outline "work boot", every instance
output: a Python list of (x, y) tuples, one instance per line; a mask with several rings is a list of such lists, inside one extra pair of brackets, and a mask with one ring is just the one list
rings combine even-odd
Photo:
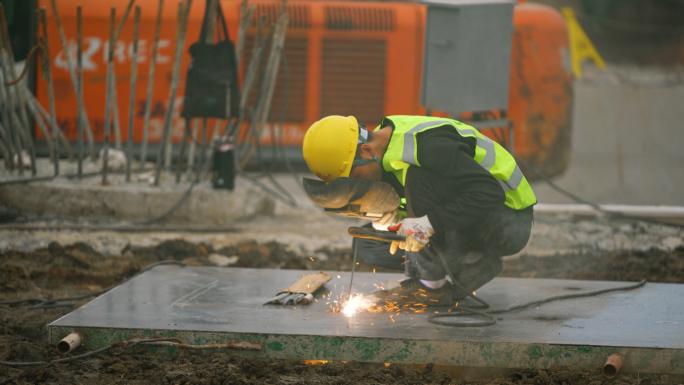
[(452, 295), (454, 302), (464, 298), (496, 277), (503, 269), (503, 265), (500, 257), (492, 256), (483, 256), (473, 264), (463, 264), (456, 275), (456, 279), (466, 290), (466, 292), (454, 285), (452, 287)]
[(441, 288), (435, 289), (427, 288), (419, 279), (413, 278), (402, 281), (398, 287), (387, 290), (379, 290), (374, 292), (375, 296), (388, 301), (401, 305), (445, 306), (453, 304), (452, 293), (452, 287), (451, 283), (447, 282)]

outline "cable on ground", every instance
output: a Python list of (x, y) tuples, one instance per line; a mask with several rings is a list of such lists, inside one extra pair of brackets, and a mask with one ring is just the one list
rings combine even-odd
[(62, 363), (82, 359), (102, 353), (109, 350), (114, 347), (120, 347), (124, 349), (128, 349), (141, 344), (152, 344), (153, 342), (172, 341), (181, 341), (176, 338), (160, 338), (158, 339), (136, 339), (112, 343), (111, 345), (83, 354), (50, 361), (19, 362), (0, 361), (4, 365), (14, 367), (41, 366), (40, 365), (51, 363)]
[[(473, 327), (490, 326), (496, 324), (496, 319), (491, 315), (496, 314), (501, 314), (545, 303), (561, 300), (594, 296), (610, 292), (619, 291), (631, 290), (639, 288), (645, 285), (646, 280), (641, 280), (640, 282), (630, 285), (598, 290), (582, 293), (554, 296), (517, 305), (501, 309), (487, 310), (480, 310), (469, 307), (459, 306), (453, 307), (449, 313), (435, 313), (428, 316), (428, 322), (439, 325), (461, 327)], [(478, 302), (483, 306), (479, 309), (489, 309), (489, 304), (466, 289), (457, 281), (452, 273), (444, 256), (439, 249), (431, 245), (428, 245), (439, 257), (453, 285), (467, 293), (469, 297)], [(467, 316), (477, 316), (484, 317), (486, 321), (462, 322), (458, 322), (451, 320), (442, 320)]]
[[(629, 220), (646, 222), (671, 226), (682, 226), (675, 224), (651, 218), (638, 216), (629, 215), (618, 211), (606, 210), (599, 205), (584, 199), (559, 186), (540, 171), (528, 163), (511, 152), (511, 154), (517, 163), (521, 164), (535, 176), (543, 181), (551, 187), (552, 189), (577, 203), (586, 204), (598, 212), (605, 215), (609, 219)], [(493, 134), (495, 139), (499, 144), (504, 143), (505, 136), (502, 132), (492, 129)], [(486, 115), (491, 119), (496, 119), (496, 115), (490, 112)], [(506, 149), (510, 152), (512, 150)]]

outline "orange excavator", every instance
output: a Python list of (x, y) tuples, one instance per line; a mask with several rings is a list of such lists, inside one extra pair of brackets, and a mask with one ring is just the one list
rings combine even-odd
[[(301, 145), (306, 129), (315, 121), (330, 114), (353, 115), (372, 128), (383, 116), (397, 114), (427, 114), (420, 102), (423, 53), (427, 5), (408, 2), (324, 1), (291, 0), (287, 2), (289, 22), (284, 51), (287, 62), (289, 94), (282, 133), (283, 145), (296, 148)], [(509, 102), (506, 116), (514, 123), (514, 154), (549, 176), (561, 174), (568, 164), (571, 141), (572, 81), (566, 24), (560, 13), (553, 8), (520, 0), (514, 7), (514, 28), (510, 69)], [(85, 108), (96, 140), (102, 140), (104, 131), (106, 62), (109, 10), (114, 6), (123, 9), (125, 4), (119, 0), (105, 0), (84, 3), (80, 0), (57, 0), (58, 7), (69, 45), (76, 41), (76, 6), (83, 3), (83, 52)], [(159, 143), (171, 82), (177, 1), (164, 1), (152, 100), (149, 139), (151, 143)], [(77, 104), (58, 31), (48, 0), (39, 0), (38, 6), (47, 6), (49, 41), (55, 89), (57, 122), (71, 141), (77, 138)], [(158, 0), (136, 0), (142, 12), (139, 36), (138, 81), (135, 97), (134, 142), (142, 140), (143, 116)], [(119, 106), (128, 106), (133, 30), (132, 21), (122, 29), (115, 48), (114, 62)], [(276, 21), (282, 2), (268, 0), (251, 0), (256, 7), (247, 36), (241, 67), (242, 77), (258, 21), (264, 16), (269, 23)], [(199, 35), (205, 2), (194, 1), (190, 14), (184, 53)], [(220, 0), (231, 38), (237, 36), (241, 4), (240, 0)], [(277, 120), (284, 100), (286, 74), (281, 69), (273, 98), (272, 115)], [(181, 141), (185, 121), (177, 117), (172, 126), (173, 141)], [(184, 54), (181, 64), (181, 77), (177, 96), (182, 99), (185, 75), (190, 57)], [(35, 89), (42, 105), (49, 105), (45, 83), (38, 81)], [(259, 141), (266, 145), (272, 142), (267, 129)], [(127, 122), (128, 110), (121, 109), (119, 120)], [(495, 138), (491, 131), (484, 128), (483, 133)], [(39, 140), (43, 134), (36, 129), (36, 136)], [(175, 107), (180, 112), (180, 102)]]

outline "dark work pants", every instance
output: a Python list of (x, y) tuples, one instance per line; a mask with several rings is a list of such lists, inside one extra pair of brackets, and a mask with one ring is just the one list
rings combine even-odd
[[(530, 237), (533, 215), (532, 207), (522, 210), (515, 210), (504, 206), (485, 215), (482, 221), (466, 231), (447, 231), (441, 234), (435, 234), (431, 239), (430, 244), (439, 249), (444, 256), (452, 273), (456, 275), (469, 264), (475, 263), (483, 258), (496, 258), (517, 253), (524, 248)], [(438, 280), (446, 277), (447, 273), (440, 258), (428, 246), (419, 252), (406, 252), (400, 249), (393, 255), (388, 252), (390, 243), (366, 239), (354, 238), (358, 248), (358, 257), (365, 262), (375, 266), (405, 271), (408, 277), (430, 280)], [(411, 167), (408, 172), (405, 190), (408, 217), (420, 217), (446, 203), (445, 199), (450, 196), (443, 183), (439, 183), (439, 179), (427, 171), (417, 167)], [(368, 223), (366, 227), (373, 226)]]

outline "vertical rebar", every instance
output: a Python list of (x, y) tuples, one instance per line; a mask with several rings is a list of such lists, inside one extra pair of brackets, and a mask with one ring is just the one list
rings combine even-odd
[[(112, 66), (111, 78), (114, 85), (112, 88), (112, 114), (114, 118), (114, 145), (117, 150), (121, 151), (121, 142), (122, 138), (121, 129), (121, 122), (119, 112), (119, 97), (116, 85), (116, 68)], [(119, 25), (116, 29), (116, 33), (114, 35), (114, 47), (119, 40), (119, 36), (127, 19), (135, 0), (129, 0), (123, 15), (119, 21)]]
[(135, 2), (135, 0), (129, 0), (129, 2), (124, 12), (121, 20), (117, 28), (115, 36), (115, 40), (118, 40), (118, 38), (130, 12)]
[(131, 80), (129, 106), (129, 110), (128, 133), (127, 137), (126, 182), (130, 182), (131, 163), (133, 150), (133, 137), (132, 139), (135, 113), (135, 101), (137, 73), (138, 49), (138, 41), (139, 25), (141, 13), (141, 8), (137, 5), (135, 9), (134, 24), (133, 49), (132, 56)]
[(188, 136), (192, 142), (192, 133), (190, 132), (191, 126), (190, 128), (190, 123), (193, 119), (188, 118), (184, 119), (185, 125), (184, 123), (183, 133), (181, 141), (176, 171), (176, 184), (180, 183), (181, 179), (182, 172), (183, 160), (185, 155), (185, 151), (187, 144)]
[[(42, 26), (41, 48), (41, 60), (42, 72), (47, 81), (48, 94), (50, 114), (49, 122), (52, 133), (54, 150), (54, 174), (55, 176), (59, 175), (59, 160), (60, 156), (59, 147), (59, 129), (56, 123), (56, 118), (53, 81), (51, 73), (51, 67), (48, 40), (48, 34), (46, 12), (45, 7), (40, 7), (38, 11), (39, 22)], [(67, 49), (65, 45), (65, 52)]]
[[(248, 0), (242, 0), (241, 3), (239, 17), (238, 34), (236, 44), (236, 53), (237, 63), (238, 69), (240, 64), (241, 53), (243, 46), (247, 28), (251, 25), (251, 21), (246, 17), (248, 10)], [(253, 6), (253, 5), (249, 7), (250, 10)]]
[[(21, 128), (19, 126), (15, 116), (13, 102), (10, 89), (3, 84), (0, 88), (0, 103), (5, 108), (2, 112), (3, 118), (3, 122), (5, 126), (5, 133), (7, 136), (8, 145), (11, 143), (15, 150), (19, 171), (19, 175), (23, 175), (23, 162), (21, 142), (19, 132)], [(5, 50), (0, 42), (0, 73), (2, 73), (3, 83), (8, 80), (6, 68)]]
[(0, 143), (5, 163), (5, 167), (12, 172), (14, 168), (13, 160), (13, 156), (11, 154), (11, 143), (8, 139), (6, 131), (3, 125), (0, 122)]
[(179, 79), (179, 74), (180, 66), (185, 39), (188, 17), (190, 10), (191, 0), (179, 2), (178, 11), (178, 25), (175, 49), (174, 54), (175, 54), (171, 85), (162, 133), (162, 138), (158, 152), (154, 185), (159, 186), (163, 158), (165, 154), (167, 140), (170, 140), (170, 129), (172, 121), (174, 117), (173, 115), (177, 88)]
[(280, 51), (283, 49), (287, 31), (289, 17), (284, 11), (286, 6), (284, 0), (280, 15), (274, 28), (271, 49), (260, 91), (260, 96), (252, 124), (252, 133), (255, 137), (256, 144), (251, 147), (240, 163), (243, 168), (249, 161), (258, 145), (261, 135), (262, 130), (265, 124), (269, 114), (280, 62)]
[(140, 162), (140, 169), (144, 168), (147, 155), (148, 133), (150, 115), (151, 113), (151, 106), (153, 90), (155, 69), (157, 56), (158, 43), (159, 39), (163, 5), (163, 0), (159, 0), (159, 4), (158, 9), (155, 27), (155, 32), (152, 50), (150, 65), (147, 78), (148, 80), (147, 96), (145, 104), (144, 113), (143, 136), (141, 143)]
[[(20, 156), (20, 149), (15, 149), (15, 142), (13, 138), (10, 121), (11, 117), (11, 110), (9, 110), (8, 104), (5, 99), (4, 94), (6, 88), (0, 86), (0, 105), (8, 109), (7, 113), (2, 113), (2, 126), (0, 130), (0, 134), (8, 151), (8, 156), (6, 159), (7, 166), (10, 171), (14, 171), (15, 166), (14, 163), (14, 155), (16, 151)], [(4, 64), (4, 60), (0, 59), (2, 62), (0, 64)], [(3, 78), (3, 82), (9, 80)]]
[(0, 136), (0, 152), (2, 153), (4, 160), (5, 166), (8, 170), (9, 168), (9, 159), (10, 157), (8, 149), (6, 145), (5, 146), (4, 133), (4, 127), (0, 124)]
[(207, 118), (202, 118), (202, 125), (200, 137), (200, 141), (198, 149), (199, 157), (196, 180), (200, 180), (206, 155), (206, 144), (205, 140), (207, 128)]
[(265, 73), (265, 77), (261, 85), (261, 90), (260, 94), (265, 98), (264, 104), (260, 105), (256, 115), (259, 133), (261, 132), (270, 111), (271, 103), (280, 63), (280, 52), (283, 48), (285, 41), (289, 18), (285, 12), (286, 6), (285, 0), (283, 2), (281, 13), (274, 29), (270, 55), (267, 63), (267, 67)]
[[(216, 21), (216, 15), (218, 8), (218, 0), (210, 0), (207, 5), (208, 7), (206, 14), (206, 18), (203, 22), (202, 27), (207, 29), (202, 31), (205, 37), (203, 43), (209, 45), (214, 43), (214, 32)], [(184, 161), (187, 142), (190, 132), (191, 127), (186, 123), (183, 131), (184, 133), (181, 140), (176, 172), (176, 183), (180, 183)], [(203, 120), (203, 136), (207, 123), (205, 117)]]
[(166, 171), (170, 171), (171, 167), (173, 144), (173, 138), (171, 132), (170, 132), (165, 143), (164, 156), (163, 166)]
[(253, 43), (252, 53), (247, 71), (243, 83), (240, 102), (240, 110), (237, 121), (227, 130), (227, 136), (235, 138), (236, 144), (239, 139), (238, 134), (244, 118), (246, 106), (254, 84), (257, 77), (256, 74), (261, 65), (262, 54), (267, 40), (267, 36), (262, 37), (263, 32), (267, 19), (265, 14), (262, 14)]
[[(206, 39), (207, 43), (213, 43), (214, 33), (216, 29), (217, 15), (218, 10), (219, 0), (213, 0), (210, 4), (209, 21), (208, 30)], [(221, 125), (222, 119), (217, 119), (212, 135), (211, 139), (207, 137), (208, 145), (209, 150), (207, 156), (211, 156), (211, 144), (219, 131)], [(228, 91), (226, 100), (227, 110), (225, 111), (229, 111), (230, 101), (230, 94)], [(224, 37), (228, 39), (228, 36)]]
[(185, 156), (185, 150), (187, 146), (187, 140), (189, 136), (192, 142), (192, 137), (190, 131), (190, 123), (191, 119), (187, 118), (189, 119), (184, 119), (185, 125), (184, 123), (183, 133), (180, 145), (180, 149), (178, 159), (176, 170), (176, 184), (180, 183), (181, 179), (182, 172), (183, 160)]
[(191, 138), (190, 145), (188, 153), (188, 163), (187, 174), (186, 178), (188, 182), (192, 180), (192, 175), (193, 167), (195, 163), (195, 154), (196, 146), (195, 139), (197, 136), (199, 129), (199, 120), (194, 118), (192, 125)]
[[(38, 101), (36, 98), (27, 87), (23, 87), (23, 92), (25, 97), (28, 102), (27, 105), (29, 107), (29, 111), (33, 114), (39, 114), (45, 122), (49, 124), (50, 120), (50, 115)], [(73, 154), (68, 141), (58, 125), (57, 127), (56, 125), (59, 138), (65, 146), (68, 156), (71, 160), (73, 158)], [(49, 139), (49, 146), (52, 140), (52, 139)], [(50, 138), (50, 134), (45, 137)]]
[(241, 14), (240, 23), (238, 31), (238, 37), (236, 45), (236, 49), (237, 67), (239, 70), (241, 63), (241, 57), (244, 47), (245, 40), (246, 36), (246, 32), (252, 24), (252, 20), (253, 15), (256, 10), (256, 5), (251, 5), (247, 7), (248, 0), (243, 0), (241, 7)]
[[(29, 109), (33, 114), (37, 113), (41, 114), (43, 118), (46, 122), (50, 122), (50, 116), (45, 109), (38, 101), (34, 95), (29, 91), (28, 87), (23, 87), (24, 95), (29, 102), (27, 105)], [(64, 145), (66, 149), (69, 159), (74, 159), (74, 154), (65, 135), (59, 127), (57, 126), (57, 134)]]
[[(73, 87), (76, 90), (78, 86), (74, 66), (73, 61), (64, 30), (55, 0), (51, 0), (51, 6), (63, 48), (69, 73), (71, 78)], [(83, 115), (82, 119), (85, 126), (85, 130), (88, 141), (89, 150), (91, 161), (94, 161), (96, 157), (94, 143), (94, 138), (81, 93), (81, 98), (77, 100), (78, 109), (82, 111)]]
[[(242, 62), (242, 54), (244, 47), (246, 36), (246, 32), (252, 24), (252, 19), (256, 9), (256, 5), (251, 5), (247, 8), (247, 0), (244, 0), (241, 7), (240, 19), (240, 23), (238, 31), (238, 37), (236, 47), (236, 70), (240, 69)], [(230, 136), (236, 126), (241, 123), (240, 114), (239, 112), (237, 120), (228, 119), (223, 129), (222, 134)], [(261, 27), (260, 27), (257, 33), (259, 33)], [(257, 37), (255, 41), (259, 40)]]
[[(17, 82), (14, 87), (18, 103), (21, 121), (20, 135), (28, 150), (30, 157), (32, 176), (37, 174), (35, 150), (34, 144), (31, 138), (29, 122), (26, 110), (24, 97), (21, 91), (21, 85)], [(9, 34), (4, 13), (4, 9), (0, 3), (0, 27), (2, 30), (4, 44), (6, 51), (7, 63), (9, 67), (8, 75), (14, 79), (18, 78), (16, 72), (14, 65), (14, 57), (10, 41)], [(11, 93), (9, 86), (6, 92)], [(7, 82), (7, 77), (4, 78)]]
[[(115, 67), (112, 67), (112, 71), (110, 75), (113, 83), (112, 94), (112, 111), (114, 122), (114, 126), (115, 148), (121, 152), (122, 146), (122, 133), (118, 103), (118, 96), (116, 84), (117, 80)], [(134, 3), (136, 0), (130, 0), (119, 23), (114, 36), (113, 44), (116, 46), (121, 32)]]
[(109, 140), (111, 124), (111, 113), (112, 105), (111, 101), (112, 93), (112, 89), (114, 86), (112, 77), (113, 67), (114, 42), (115, 36), (115, 20), (116, 8), (111, 6), (110, 15), (110, 30), (109, 43), (107, 55), (106, 93), (105, 98), (105, 126), (103, 144), (103, 153), (102, 158), (103, 162), (102, 177), (102, 185), (107, 185), (109, 145)]
[(29, 112), (34, 118), (45, 138), (45, 140), (48, 146), (49, 154), (50, 159), (53, 159), (55, 151), (50, 133), (45, 123), (47, 121), (49, 125), (49, 118), (46, 112), (42, 111), (39, 110), (36, 105), (42, 110), (42, 106), (39, 105), (33, 94), (29, 91), (27, 87), (21, 86), (21, 91), (26, 98), (27, 103), (26, 106)]
[[(114, 66), (112, 66), (112, 70), (110, 75), (111, 79), (113, 85), (111, 90), (112, 94), (112, 100), (111, 98), (112, 108), (113, 126), (115, 146), (116, 150), (121, 150), (122, 146), (122, 141), (121, 126), (119, 116), (118, 99), (116, 74), (116, 70)], [(114, 40), (115, 44), (117, 40)]]
[[(76, 67), (77, 83), (77, 100), (82, 100), (83, 89), (82, 72), (82, 6), (78, 4), (77, 9), (77, 63)], [(83, 145), (83, 132), (84, 128), (83, 119), (84, 114), (79, 104), (77, 111), (77, 123), (78, 137), (77, 141), (78, 149), (77, 162), (78, 160), (77, 173), (78, 177), (81, 178), (83, 169), (83, 154), (84, 150)]]

